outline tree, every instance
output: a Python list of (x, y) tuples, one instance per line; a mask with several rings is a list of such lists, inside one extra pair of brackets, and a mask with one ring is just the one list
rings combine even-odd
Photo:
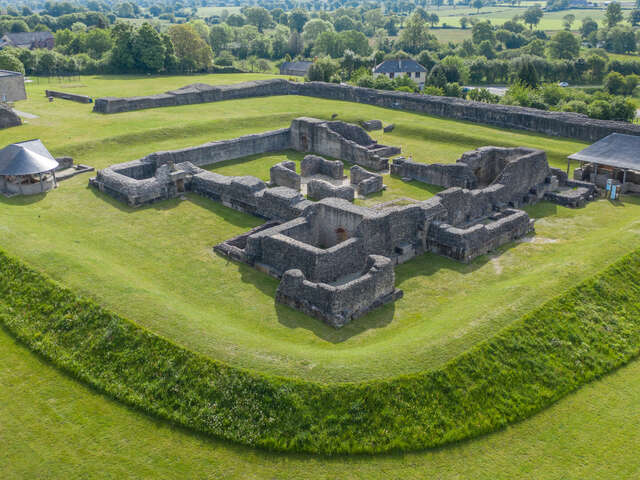
[(263, 29), (267, 27), (272, 24), (273, 20), (271, 15), (268, 10), (259, 6), (254, 7), (250, 7), (245, 10), (244, 13), (248, 23), (253, 25), (257, 27), (259, 32), (263, 33)]
[(336, 73), (338, 69), (338, 65), (333, 61), (329, 58), (322, 58), (315, 61), (310, 67), (307, 74), (307, 79), (311, 81), (318, 81), (329, 82), (332, 76)]
[(166, 49), (162, 38), (158, 32), (147, 21), (141, 25), (136, 34), (133, 41), (133, 52), (137, 68), (142, 71), (147, 72), (158, 72), (163, 70), (165, 61), (165, 53)]
[(232, 13), (227, 17), (226, 22), (229, 26), (236, 27), (240, 27), (244, 26), (245, 22), (245, 17), (242, 15), (236, 13)]
[(127, 23), (118, 23), (111, 29), (111, 34), (113, 41), (113, 46), (111, 51), (110, 62), (113, 69), (117, 72), (121, 73), (130, 71), (134, 68), (135, 61), (132, 47), (134, 35), (132, 26)]
[(305, 42), (311, 43), (315, 42), (315, 41), (320, 34), (326, 31), (333, 31), (334, 29), (333, 25), (329, 22), (325, 21), (321, 19), (313, 19), (304, 24), (302, 35)]
[(113, 47), (113, 41), (107, 30), (96, 28), (88, 32), (85, 37), (85, 44), (87, 51), (92, 58), (99, 59)]
[(341, 36), (337, 33), (333, 31), (325, 31), (318, 36), (313, 48), (313, 53), (318, 56), (328, 56), (332, 58), (336, 58), (341, 57), (345, 49)]
[(478, 45), (477, 54), (485, 57), (490, 60), (495, 58), (496, 54), (492, 44), (489, 40), (484, 40)]
[(548, 45), (550, 57), (557, 59), (566, 59), (570, 60), (575, 58), (579, 55), (580, 47), (580, 43), (577, 37), (568, 31), (560, 31), (553, 36)]
[(525, 11), (523, 15), (523, 19), (526, 24), (530, 26), (532, 30), (534, 25), (538, 25), (543, 15), (542, 9), (537, 5), (536, 6), (530, 7)]
[(492, 26), (489, 21), (482, 21), (475, 24), (472, 29), (472, 40), (474, 44), (479, 44), (487, 39), (493, 46), (495, 44), (496, 40), (495, 34)]
[(640, 22), (640, 9), (635, 9), (630, 12), (629, 17), (629, 22), (630, 22), (632, 26), (637, 26)]
[(629, 27), (622, 27), (618, 26), (611, 29), (606, 33), (605, 42), (605, 50), (616, 53), (627, 53), (635, 51), (637, 47), (636, 38), (633, 30)]
[(625, 79), (623, 75), (617, 72), (611, 72), (604, 78), (604, 90), (613, 95), (623, 95), (626, 91), (626, 86)]
[(586, 17), (582, 20), (582, 24), (580, 29), (580, 33), (583, 38), (587, 38), (592, 32), (596, 32), (598, 29), (598, 25), (591, 17)]
[(518, 58), (518, 61), (514, 63), (515, 70), (514, 81), (528, 87), (534, 88), (538, 86), (539, 82), (539, 76), (537, 71), (531, 58), (525, 55)]
[(484, 4), (483, 0), (473, 0), (472, 5), (472, 7), (476, 9), (477, 11), (478, 14), (480, 10), (484, 5)]
[(407, 21), (405, 26), (400, 33), (397, 43), (399, 47), (408, 52), (415, 54), (425, 49), (429, 43), (430, 37), (426, 24), (423, 18), (417, 14), (413, 14)]
[(0, 69), (7, 70), (15, 72), (19, 72), (25, 75), (25, 68), (22, 62), (15, 56), (5, 50), (0, 50)]
[(288, 24), (291, 30), (298, 32), (302, 32), (304, 26), (308, 20), (308, 14), (303, 10), (299, 9), (295, 9), (289, 14), (288, 19)]
[(342, 48), (339, 56), (344, 55), (344, 50), (348, 49), (361, 56), (367, 56), (371, 54), (371, 49), (367, 37), (362, 32), (351, 30), (340, 32), (339, 36)]
[(355, 28), (355, 24), (354, 20), (350, 17), (345, 15), (342, 15), (335, 19), (334, 24), (335, 30), (339, 32), (341, 31), (352, 30)]
[(225, 49), (233, 37), (233, 32), (231, 28), (226, 24), (217, 24), (211, 26), (210, 29), (209, 42), (212, 49), (215, 53), (218, 53)]
[(563, 23), (565, 30), (570, 31), (572, 25), (576, 18), (574, 14), (568, 14), (563, 17)]
[(621, 6), (618, 2), (611, 2), (607, 7), (605, 14), (605, 18), (606, 24), (609, 28), (613, 28), (620, 22), (623, 20), (623, 16)]
[(438, 15), (434, 14), (430, 14), (428, 20), (426, 20), (430, 23), (432, 28), (439, 22), (439, 18)]
[(212, 52), (209, 46), (197, 33), (190, 25), (186, 24), (180, 25), (173, 25), (168, 29), (168, 34), (171, 39), (177, 57), (184, 70), (189, 71), (201, 71), (210, 67), (213, 63)]
[(468, 17), (461, 17), (459, 21), (460, 25), (463, 30), (467, 28), (469, 21)]

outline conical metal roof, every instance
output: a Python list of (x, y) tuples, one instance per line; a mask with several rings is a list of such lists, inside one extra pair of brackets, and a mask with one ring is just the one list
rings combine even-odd
[(40, 140), (32, 140), (9, 145), (0, 151), (0, 176), (7, 176), (28, 175), (48, 172), (57, 168), (59, 164), (44, 146)]

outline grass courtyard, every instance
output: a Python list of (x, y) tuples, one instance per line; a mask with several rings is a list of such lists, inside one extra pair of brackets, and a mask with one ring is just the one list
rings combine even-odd
[[(160, 335), (207, 356), (253, 370), (328, 382), (357, 381), (434, 369), (491, 336), (528, 311), (604, 268), (636, 247), (640, 226), (640, 200), (629, 197), (620, 202), (599, 201), (577, 211), (542, 203), (528, 210), (537, 219), (536, 236), (466, 265), (428, 254), (397, 268), (397, 285), (406, 292), (402, 300), (371, 314), (338, 331), (272, 302), (277, 282), (249, 268), (232, 263), (210, 252), (212, 245), (259, 224), (259, 220), (190, 194), (186, 201), (172, 200), (132, 210), (88, 188), (86, 175), (61, 183), (61, 188), (41, 198), (0, 200), (0, 247), (73, 289)], [(565, 167), (564, 157), (583, 147), (577, 142), (479, 126), (367, 106), (298, 97), (275, 97), (152, 110), (105, 116), (90, 113), (90, 106), (61, 101), (47, 102), (42, 91), (49, 86), (42, 82), (29, 85), (29, 99), (16, 107), (39, 116), (25, 126), (0, 132), (1, 145), (39, 136), (55, 155), (72, 155), (79, 162), (100, 168), (150, 153), (287, 126), (292, 118), (303, 115), (327, 118), (336, 112), (343, 121), (376, 118), (396, 123), (395, 131), (380, 138), (386, 144), (399, 145), (420, 162), (453, 161), (463, 152), (487, 144), (506, 146), (526, 145), (545, 149), (553, 166)], [(173, 440), (197, 452), (190, 455), (196, 463), (213, 448), (220, 456), (220, 469), (211, 473), (242, 476), (251, 467), (246, 458), (267, 461), (259, 455), (176, 431), (111, 403), (77, 385), (81, 413), (100, 408), (125, 421), (135, 422), (144, 433), (135, 440), (144, 448), (153, 431), (160, 432), (167, 449)], [(266, 76), (213, 76), (200, 77), (82, 78), (79, 82), (49, 87), (97, 96), (154, 93), (197, 81), (222, 83)], [(553, 411), (583, 395), (584, 391), (522, 425), (460, 447), (450, 447), (434, 453), (407, 456), (417, 465), (429, 458), (444, 479), (448, 456), (477, 456), (478, 450), (497, 448), (495, 439), (520, 429), (515, 444), (526, 450), (526, 437), (537, 421), (554, 426)], [(266, 179), (271, 165), (285, 158), (300, 160), (299, 153), (283, 152), (214, 166), (214, 170), (226, 174), (251, 174)], [(420, 199), (431, 197), (435, 189), (386, 177), (387, 190), (382, 196), (364, 202), (368, 204), (404, 196)], [(18, 377), (36, 375), (37, 360), (22, 358), (20, 371), (1, 371), (15, 390), (6, 394), (31, 401)], [(59, 373), (44, 367), (43, 392), (57, 405), (65, 402)], [(272, 466), (262, 472), (274, 476), (298, 476), (308, 459), (287, 457), (287, 467)], [(363, 460), (343, 461), (345, 465), (355, 461), (354, 478), (372, 476), (373, 464)], [(0, 348), (18, 359), (28, 354), (5, 337)], [(325, 466), (310, 460), (319, 475), (332, 476), (341, 465), (339, 461)], [(380, 460), (390, 472), (400, 472), (404, 456)], [(525, 453), (521, 463), (508, 466), (514, 474), (532, 468)], [(28, 464), (15, 463), (15, 473), (27, 472)], [(469, 466), (469, 474), (483, 465), (481, 459)], [(103, 459), (117, 454), (106, 447)], [(82, 433), (77, 434), (79, 445), (87, 442)], [(616, 453), (621, 460), (628, 453), (623, 449)], [(7, 455), (20, 455), (20, 445)], [(551, 443), (570, 442), (561, 436)], [(33, 408), (45, 408), (32, 398)], [(624, 375), (636, 367), (631, 366), (616, 376)], [(62, 424), (60, 434), (73, 426)], [(162, 457), (161, 446), (152, 455)], [(246, 459), (235, 466), (236, 456)], [(16, 431), (12, 420), (8, 432)]]

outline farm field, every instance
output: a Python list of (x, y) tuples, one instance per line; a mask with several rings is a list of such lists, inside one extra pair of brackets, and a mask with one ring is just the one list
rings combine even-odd
[[(600, 200), (575, 211), (544, 202), (526, 209), (536, 221), (536, 234), (466, 265), (428, 253), (396, 268), (396, 285), (406, 293), (400, 301), (373, 312), (338, 331), (273, 301), (277, 281), (247, 266), (236, 264), (212, 252), (211, 246), (260, 224), (261, 220), (192, 194), (137, 209), (129, 208), (87, 186), (89, 174), (67, 180), (46, 196), (0, 199), (0, 248), (83, 296), (192, 351), (248, 370), (328, 383), (382, 379), (436, 369), (489, 338), (531, 310), (595, 274), (637, 247), (640, 230), (640, 199), (626, 196), (621, 203)], [(129, 409), (80, 384), (18, 344), (5, 329), (0, 329), (0, 350), (5, 361), (0, 368), (0, 443), (9, 447), (0, 452), (3, 478), (120, 478), (124, 476), (166, 478), (631, 478), (640, 473), (640, 463), (633, 447), (640, 441), (636, 411), (640, 363), (636, 360), (613, 374), (594, 382), (533, 417), (491, 435), (436, 450), (407, 454), (326, 458), (301, 455), (270, 454), (201, 436)], [(485, 145), (538, 147), (546, 150), (552, 166), (566, 168), (566, 156), (585, 147), (581, 142), (482, 126), (363, 105), (300, 97), (260, 98), (105, 115), (91, 114), (91, 106), (56, 100), (48, 103), (43, 90), (50, 88), (99, 97), (157, 93), (195, 82), (222, 84), (274, 76), (245, 74), (171, 77), (95, 76), (59, 84), (40, 79), (28, 85), (29, 98), (15, 107), (38, 116), (21, 127), (0, 131), (0, 145), (40, 137), (54, 155), (72, 155), (77, 162), (101, 168), (152, 153), (289, 126), (291, 119), (305, 115), (353, 122), (374, 118), (397, 125), (392, 133), (372, 133), (382, 143), (401, 146), (404, 154), (423, 162), (453, 162), (465, 151)], [(254, 175), (267, 181), (271, 165), (286, 159), (299, 162), (303, 155), (291, 150), (215, 164), (207, 168), (226, 175)], [(423, 200), (435, 194), (439, 188), (385, 175), (386, 192), (356, 202), (367, 206), (403, 197)]]
[[(329, 382), (382, 378), (437, 367), (504, 327), (524, 313), (606, 266), (636, 246), (640, 201), (631, 197), (622, 204), (597, 202), (577, 211), (542, 203), (528, 210), (538, 220), (536, 238), (509, 246), (496, 257), (483, 256), (468, 266), (436, 255), (424, 255), (397, 268), (397, 284), (406, 294), (402, 300), (372, 313), (338, 331), (273, 302), (277, 281), (244, 265), (238, 265), (212, 253), (211, 246), (260, 224), (259, 220), (194, 195), (138, 209), (129, 208), (87, 187), (88, 175), (68, 179), (58, 190), (42, 198), (0, 199), (0, 217), (3, 227), (3, 248), (70, 287), (159, 334), (206, 355), (244, 368)], [(91, 113), (89, 106), (60, 101), (49, 103), (41, 93), (45, 84), (30, 85), (30, 99), (18, 107), (41, 116), (18, 130), (0, 132), (1, 143), (40, 137), (55, 155), (71, 155), (79, 162), (99, 168), (140, 157), (153, 151), (172, 149), (287, 126), (293, 118), (306, 115), (328, 118), (337, 111), (340, 119), (354, 122), (362, 118), (382, 118), (397, 125), (395, 131), (380, 140), (398, 146), (418, 161), (453, 162), (462, 152), (488, 144), (507, 146), (527, 145), (546, 149), (553, 165), (567, 168), (564, 158), (583, 146), (571, 141), (501, 130), (360, 105), (307, 98), (273, 97), (141, 111), (105, 116)], [(213, 166), (222, 174), (251, 174), (267, 180), (270, 166), (286, 158), (301, 159), (298, 153), (285, 153)], [(387, 191), (363, 202), (370, 204), (405, 196), (426, 200), (439, 189), (387, 176)], [(161, 91), (195, 81), (228, 82), (229, 76), (128, 80), (126, 89), (133, 94)], [(90, 94), (124, 92), (124, 79), (87, 78), (74, 91)], [(232, 76), (235, 82), (252, 77)]]
[[(459, 27), (459, 19), (464, 16), (478, 20), (490, 20), (492, 24), (498, 25), (510, 20), (515, 16), (521, 16), (529, 6), (513, 7), (504, 6), (503, 5), (482, 8), (478, 14), (475, 9), (467, 8), (442, 8), (439, 10), (428, 10), (437, 14), (440, 19), (439, 25), (445, 23), (450, 26)], [(550, 12), (545, 12), (542, 18), (536, 28), (543, 30), (551, 31), (562, 30), (564, 27), (562, 18), (568, 14), (572, 14), (576, 17), (571, 30), (578, 30), (580, 26), (582, 19), (590, 17), (600, 24), (605, 17), (605, 8), (599, 9), (572, 9)], [(630, 9), (622, 9), (625, 16), (624, 24)], [(433, 29), (433, 34), (437, 31)]]

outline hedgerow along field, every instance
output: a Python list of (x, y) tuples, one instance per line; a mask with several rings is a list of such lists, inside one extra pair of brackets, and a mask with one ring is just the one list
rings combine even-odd
[[(164, 121), (156, 116), (154, 119), (154, 114), (164, 115), (159, 111), (135, 112), (135, 115), (141, 114), (147, 116), (145, 120), (146, 126), (157, 125), (149, 130), (156, 130), (154, 131), (139, 131), (140, 123), (140, 119), (131, 122), (127, 127), (122, 123), (129, 123), (129, 121), (123, 121), (114, 117), (104, 117), (87, 114), (87, 106), (80, 106), (73, 104), (65, 104), (61, 105), (62, 102), (57, 102), (56, 106), (59, 112), (65, 111), (59, 118), (59, 120), (71, 123), (75, 121), (77, 125), (82, 125), (84, 130), (77, 132), (69, 131), (65, 128), (57, 129), (58, 139), (67, 141), (67, 144), (59, 144), (60, 148), (51, 146), (55, 141), (48, 142), (54, 153), (60, 154), (71, 153), (67, 150), (75, 151), (74, 156), (80, 161), (84, 163), (89, 163), (98, 166), (103, 166), (114, 163), (131, 159), (161, 148), (176, 148), (180, 146), (190, 145), (215, 138), (228, 138), (240, 134), (235, 132), (240, 132), (249, 133), (266, 129), (275, 128), (272, 117), (271, 121), (258, 118), (254, 118), (256, 127), (254, 128), (242, 126), (224, 130), (229, 124), (229, 120), (233, 121), (233, 115), (228, 112), (237, 113), (237, 109), (233, 106), (228, 109), (216, 109), (215, 106), (223, 106), (223, 104), (212, 104), (204, 106), (188, 107), (182, 107), (175, 109), (163, 109), (166, 111), (172, 111), (163, 120), (168, 123), (168, 117), (172, 118), (172, 125), (181, 125), (178, 127), (170, 127), (166, 129), (160, 126)], [(462, 151), (489, 143), (494, 143), (502, 145), (517, 144), (522, 144), (533, 145), (537, 142), (549, 151), (552, 161), (559, 165), (563, 156), (571, 152), (580, 148), (580, 146), (571, 142), (567, 142), (555, 139), (551, 140), (520, 133), (508, 132), (502, 132), (495, 130), (481, 127), (473, 126), (471, 130), (469, 125), (433, 119), (426, 117), (416, 115), (402, 114), (399, 112), (391, 112), (367, 107), (367, 108), (351, 104), (343, 104), (335, 102), (325, 102), (329, 105), (320, 106), (323, 102), (313, 101), (306, 104), (302, 101), (306, 99), (295, 99), (295, 105), (290, 98), (286, 98), (288, 110), (284, 110), (283, 105), (278, 105), (277, 99), (260, 99), (266, 101), (259, 105), (254, 105), (255, 109), (252, 113), (257, 117), (256, 112), (280, 115), (283, 119), (287, 113), (291, 114), (292, 107), (299, 108), (303, 111), (299, 113), (296, 112), (293, 116), (297, 116), (303, 114), (314, 114), (327, 117), (334, 112), (343, 112), (340, 118), (350, 120), (356, 120), (359, 118), (369, 118), (360, 116), (368, 115), (372, 118), (377, 118), (382, 117), (394, 121), (399, 125), (393, 136), (385, 135), (384, 141), (388, 143), (397, 143), (402, 145), (407, 150), (414, 154), (414, 158), (422, 158), (426, 161), (447, 160), (454, 160)], [(569, 211), (559, 210), (554, 208), (550, 209), (548, 205), (543, 204), (531, 210), (533, 215), (543, 219), (539, 224), (538, 231), (540, 237), (540, 224), (544, 225), (560, 216), (566, 216), (565, 223), (558, 221), (558, 227), (564, 227), (565, 231), (561, 231), (555, 232), (560, 238), (542, 237), (542, 241), (536, 243), (531, 241), (532, 248), (543, 249), (550, 245), (560, 244), (564, 236), (572, 234), (571, 229), (585, 222), (584, 231), (590, 231), (604, 220), (605, 218), (616, 217), (616, 223), (621, 217), (624, 219), (614, 225), (609, 224), (602, 228), (602, 231), (606, 230), (619, 232), (617, 236), (612, 236), (601, 244), (613, 243), (613, 237), (617, 240), (621, 233), (624, 238), (624, 232), (637, 235), (637, 223), (633, 218), (633, 209), (637, 207), (634, 203), (624, 202), (624, 209), (631, 207), (631, 212), (627, 211), (629, 217), (624, 220), (625, 215), (621, 212), (622, 208), (613, 204), (608, 204), (608, 202), (598, 202), (599, 208), (610, 208), (610, 210), (603, 210), (595, 213), (596, 218), (593, 222), (589, 223), (589, 214), (579, 218), (573, 218), (574, 212), (578, 212), (576, 215), (584, 211)], [(63, 258), (66, 254), (65, 249), (77, 251), (79, 249), (78, 255), (88, 254), (96, 249), (96, 245), (82, 246), (82, 242), (88, 240), (81, 235), (79, 237), (69, 238), (62, 237), (64, 241), (59, 244), (60, 251), (55, 251), (56, 249), (50, 246), (42, 249), (42, 238), (39, 240), (34, 239), (35, 243), (30, 246), (33, 250), (40, 248), (39, 255), (34, 255), (32, 251), (32, 259), (26, 258), (31, 264), (50, 273), (55, 277), (61, 273), (77, 278), (78, 272), (71, 273), (71, 270), (82, 265), (85, 270), (85, 272), (79, 276), (85, 275), (87, 270), (91, 270), (91, 268), (79, 262), (79, 257), (74, 258), (75, 264), (69, 262), (67, 258)], [(64, 215), (59, 217), (50, 217), (48, 221), (52, 222), (51, 229), (47, 232), (52, 234), (52, 238), (59, 236), (61, 231), (65, 228), (71, 228), (74, 234), (82, 234), (82, 229), (77, 229), (78, 225), (74, 224), (74, 219), (69, 217), (71, 209), (80, 209), (79, 215), (84, 213), (87, 226), (96, 225), (100, 218), (106, 211), (97, 203), (91, 203), (90, 208), (83, 212), (82, 208), (88, 197), (80, 197), (73, 200), (67, 198), (72, 202), (66, 205), (73, 205), (73, 208), (64, 209), (64, 204), (48, 204), (47, 208), (41, 211), (37, 211), (39, 216), (37, 228), (41, 228), (45, 216), (44, 224), (47, 222), (46, 217), (54, 213), (55, 210), (63, 210), (58, 213), (64, 213)], [(440, 266), (432, 264), (440, 259), (433, 257), (428, 261), (419, 266), (415, 266), (417, 270), (422, 272), (415, 277), (427, 277), (428, 275), (424, 272), (429, 272), (429, 268), (442, 270), (447, 269), (454, 270), (454, 276), (466, 277), (464, 282), (458, 285), (466, 284), (477, 272), (490, 265), (496, 275), (505, 272), (505, 265), (496, 264), (496, 260), (501, 261), (505, 258), (505, 254), (496, 258), (492, 258), (470, 269), (466, 272), (462, 271), (455, 271), (456, 264), (452, 261), (450, 265)], [(30, 131), (38, 132), (38, 122), (42, 121), (41, 127), (45, 128), (47, 121), (51, 121), (52, 116), (41, 113), (53, 105), (46, 103), (44, 98), (38, 99), (32, 94), (32, 100), (18, 106), (21, 109), (42, 115), (40, 119), (31, 120), (29, 127), (20, 127)], [(25, 212), (27, 208), (31, 209), (46, 205), (49, 200), (54, 198), (53, 193), (44, 199), (29, 205), (19, 203), (15, 204), (9, 202), (3, 203), (2, 207), (3, 216), (6, 207), (7, 212), (14, 212), (6, 217), (11, 220), (7, 222), (9, 234), (19, 223), (20, 211)], [(398, 372), (403, 373), (404, 366), (394, 372), (392, 368), (380, 374), (365, 371), (364, 374), (354, 369), (355, 374), (351, 377), (351, 372), (342, 373), (342, 376), (335, 374), (339, 371), (330, 371), (326, 378), (318, 377), (320, 380), (329, 382), (343, 380), (374, 378), (378, 375), (381, 377), (394, 375)], [(140, 83), (145, 83), (147, 87), (156, 87), (150, 91), (161, 91), (193, 81), (192, 76), (191, 78), (173, 79), (140, 79)], [(170, 201), (164, 206), (156, 206), (149, 209), (149, 214), (164, 216), (163, 220), (171, 216), (169, 212), (174, 209), (179, 208), (183, 208), (186, 204), (190, 204), (195, 202), (176, 202), (176, 205), (172, 205)], [(122, 242), (121, 248), (124, 250), (132, 248), (138, 248), (130, 238), (128, 243), (122, 240), (127, 237), (125, 226), (123, 223), (116, 225), (111, 225), (109, 229), (116, 234), (117, 240)], [(82, 84), (86, 83), (86, 87), (76, 87), (76, 90), (88, 89), (92, 86), (99, 89), (98, 84), (106, 83), (105, 90), (114, 91), (119, 89), (110, 82), (117, 82), (117, 80), (109, 79), (86, 79), (82, 79)], [(267, 170), (271, 163), (271, 159), (263, 159), (267, 161), (266, 166), (259, 159), (254, 159), (245, 165), (238, 162), (234, 165), (221, 166), (220, 169), (229, 169), (238, 168), (238, 174), (247, 172), (240, 172), (241, 168), (252, 166), (254, 170), (254, 174), (261, 176), (257, 167), (260, 163)], [(54, 193), (55, 195), (62, 194), (65, 189), (69, 188), (70, 194), (75, 188), (74, 196), (81, 192), (92, 193), (85, 188), (86, 179), (82, 177), (82, 181), (74, 184), (77, 179), (73, 180), (69, 183), (63, 184), (63, 188)], [(248, 227), (243, 223), (248, 218), (231, 218), (235, 212), (231, 212), (221, 207), (217, 215), (222, 216), (226, 222), (236, 222), (239, 230), (242, 231)], [(199, 122), (185, 123), (188, 118), (192, 118), (195, 115), (199, 115), (199, 119), (207, 115), (222, 117), (226, 118), (225, 122), (218, 121), (217, 125), (205, 125), (209, 122)], [(338, 343), (330, 346), (333, 349), (336, 345), (350, 347), (349, 342), (358, 337), (370, 335), (370, 333), (363, 329), (363, 331), (352, 333), (350, 337), (346, 339), (338, 339)], [(86, 277), (84, 282), (78, 281), (78, 291), (84, 289), (85, 292), (104, 303), (103, 300), (108, 301), (107, 294), (103, 299), (100, 292), (93, 291), (85, 285), (79, 285), (86, 282)], [(107, 258), (96, 257), (92, 252), (92, 261), (95, 269), (105, 269), (109, 270), (113, 268), (113, 263), (105, 262), (103, 265), (101, 261)], [(300, 365), (288, 365), (285, 367), (291, 369), (291, 374), (296, 375), (305, 376), (313, 378), (309, 373), (313, 368), (304, 367), (302, 374), (295, 371), (300, 369)], [(160, 145), (159, 147), (146, 149), (140, 153), (136, 153), (131, 156), (127, 156), (127, 152), (131, 152), (136, 148), (140, 147), (139, 143), (143, 143), (150, 139), (149, 145)], [(171, 230), (171, 227), (180, 227), (181, 225), (177, 224), (173, 225), (169, 224), (165, 221), (157, 224), (153, 225), (154, 229), (160, 227), (161, 234), (155, 233), (154, 241), (159, 241), (165, 233), (162, 229), (161, 223), (163, 223), (167, 226), (166, 230)], [(176, 245), (168, 243), (158, 247), (163, 250), (161, 255), (154, 258), (157, 260), (163, 256), (172, 255), (170, 250)], [(123, 275), (128, 268), (128, 266), (120, 264), (120, 268), (107, 272), (112, 276)], [(429, 365), (429, 361), (425, 361), (423, 368), (427, 368), (434, 367), (443, 363), (447, 359), (437, 358)], [(249, 271), (247, 272), (241, 272), (241, 280), (255, 287), (255, 279), (246, 280), (245, 276), (249, 276), (255, 272)], [(211, 215), (211, 211), (216, 209), (208, 202), (204, 202), (204, 205), (200, 205), (201, 210), (207, 210), (206, 214), (201, 217)], [(283, 369), (282, 371), (272, 367), (261, 365), (259, 369), (263, 371), (272, 371), (278, 373), (289, 373)], [(110, 204), (108, 207), (121, 213), (126, 213), (129, 218), (133, 217), (132, 212), (125, 212), (115, 204)], [(108, 148), (101, 149), (100, 153), (93, 151), (97, 143), (106, 143)], [(319, 333), (314, 331), (306, 331), (307, 334), (312, 334), (328, 343), (332, 339), (323, 339)], [(188, 241), (189, 232), (185, 230), (181, 232), (181, 241)], [(527, 247), (530, 244), (523, 244), (509, 250), (506, 254), (510, 254), (523, 247)], [(29, 232), (22, 230), (23, 237), (34, 237), (35, 229)], [(465, 134), (457, 135), (450, 133), (454, 127), (458, 127)], [(594, 257), (590, 260), (601, 261), (603, 266), (611, 262), (606, 259), (597, 259), (594, 251)], [(105, 230), (100, 234), (100, 242), (103, 242), (110, 232)], [(416, 361), (415, 370), (408, 368), (404, 370), (404, 372), (419, 371), (421, 366)], [(217, 131), (215, 133), (222, 132), (229, 135), (216, 136), (207, 130), (210, 128)], [(121, 298), (119, 302), (113, 300), (115, 305), (121, 307), (130, 300), (125, 301)], [(196, 141), (191, 141), (191, 137), (184, 137), (187, 130), (194, 135)], [(550, 292), (550, 295), (565, 290), (561, 281), (560, 283), (557, 292)], [(183, 114), (181, 118), (179, 112), (180, 108), (192, 111), (189, 113)], [(103, 124), (99, 126), (96, 125), (94, 130), (90, 124), (97, 117), (97, 123)], [(138, 292), (133, 291), (129, 291), (130, 296), (129, 299), (135, 299)], [(80, 137), (83, 133), (92, 140), (86, 141), (82, 141)], [(283, 126), (287, 124), (292, 116), (278, 124), (278, 126)], [(47, 139), (41, 133), (36, 133), (30, 136), (40, 136), (46, 143)], [(210, 244), (216, 243), (209, 240), (205, 248), (207, 255)], [(182, 210), (179, 214), (187, 216), (192, 212)], [(424, 193), (425, 197), (430, 195), (434, 192), (425, 189)], [(230, 235), (225, 234), (230, 226), (224, 225), (225, 229), (223, 239)], [(571, 270), (571, 279), (575, 278), (578, 272)], [(81, 107), (82, 111), (78, 109), (74, 119), (73, 108)], [(114, 154), (117, 156), (125, 156), (126, 158), (107, 158)], [(172, 138), (167, 141), (166, 136), (174, 136), (180, 135), (180, 138)], [(196, 111), (201, 107), (205, 107), (206, 113)], [(69, 134), (69, 137), (60, 136), (60, 131), (64, 131), (65, 134)], [(622, 249), (630, 246), (622, 240)], [(267, 124), (261, 129), (259, 125), (262, 120)], [(399, 312), (394, 312), (392, 324), (396, 322), (396, 314)], [(385, 337), (376, 339), (378, 342), (390, 339)], [(99, 198), (100, 202), (105, 204), (109, 203), (103, 198)], [(274, 107), (270, 105), (276, 105), (274, 113), (267, 110)], [(223, 77), (224, 81), (218, 83), (227, 83), (229, 77)], [(204, 80), (212, 83), (216, 81), (216, 78)], [(578, 250), (581, 257), (585, 255), (585, 251)], [(113, 137), (107, 137), (107, 141), (105, 142), (105, 136), (113, 133)], [(568, 240), (571, 237), (567, 237), (568, 249), (572, 246)], [(111, 287), (116, 284), (116, 279), (112, 279)], [(128, 315), (136, 321), (140, 320), (133, 315)], [(196, 222), (201, 219), (195, 216), (192, 221)], [(561, 274), (561, 268), (553, 272), (557, 274)], [(350, 365), (344, 365), (345, 370), (350, 370)], [(62, 277), (58, 277), (63, 283), (68, 284)], [(180, 83), (168, 84), (172, 81), (178, 80)], [(549, 252), (545, 252), (544, 257), (549, 258)], [(172, 264), (164, 264), (164, 267), (175, 266)], [(209, 352), (203, 352), (215, 358), (217, 358)], [(309, 113), (312, 108), (317, 108), (313, 113)], [(18, 140), (13, 138), (3, 143)], [(44, 89), (42, 85), (32, 86)], [(450, 290), (454, 291), (456, 287), (454, 284)], [(251, 113), (244, 110), (243, 112), (251, 116)], [(148, 230), (144, 233), (151, 234), (152, 230)], [(277, 161), (278, 156), (276, 154), (273, 161)], [(390, 195), (394, 189), (390, 187), (389, 191)], [(514, 257), (514, 261), (519, 262), (518, 257)], [(116, 256), (114, 255), (108, 259), (113, 260)], [(403, 185), (399, 182), (398, 190)], [(285, 152), (283, 156), (292, 154)], [(420, 278), (420, 282), (428, 279)], [(227, 102), (234, 105), (237, 102)], [(300, 105), (296, 105), (299, 101), (303, 103)], [(29, 135), (19, 139), (29, 138)], [(569, 265), (575, 268), (575, 263)], [(403, 287), (406, 293), (408, 287)], [(295, 329), (300, 329), (300, 326), (295, 326)], [(186, 345), (196, 350), (192, 345)], [(242, 361), (236, 363), (242, 366)], [(386, 325), (382, 330), (386, 329), (389, 325)], [(393, 368), (397, 368), (398, 361)], [(62, 152), (61, 148), (68, 149)], [(110, 122), (103, 123), (105, 119)], [(32, 222), (31, 227), (36, 227)], [(148, 89), (143, 93), (149, 93)], [(32, 261), (34, 257), (38, 261)], [(287, 325), (286, 328), (294, 328)], [(21, 239), (24, 244), (25, 238)], [(165, 246), (172, 248), (164, 249)], [(558, 252), (552, 251), (553, 255)], [(122, 312), (120, 307), (117, 311)], [(578, 265), (576, 271), (581, 267)], [(180, 338), (179, 342), (184, 344)], [(32, 105), (34, 108), (27, 108)], [(190, 199), (196, 202), (197, 199)], [(171, 240), (176, 241), (177, 237)], [(123, 88), (121, 83), (119, 88)], [(136, 90), (135, 86), (131, 90)], [(49, 126), (54, 126), (50, 122)], [(181, 127), (185, 127), (181, 132)], [(424, 140), (425, 136), (429, 140)], [(88, 159), (93, 157), (93, 161)], [(235, 172), (225, 172), (229, 174)], [(185, 221), (185, 225), (190, 222)], [(199, 253), (204, 254), (204, 250)], [(221, 279), (214, 277), (218, 281)], [(445, 309), (442, 305), (440, 309)], [(510, 307), (513, 312), (514, 307)], [(517, 312), (512, 316), (517, 316)], [(251, 368), (256, 368), (252, 364)], [(572, 261), (577, 260), (573, 257)], [(594, 271), (599, 270), (595, 267)], [(494, 141), (500, 139), (500, 142)], [(594, 238), (598, 236), (597, 232)], [(465, 350), (464, 346), (461, 351)], [(71, 87), (73, 85), (65, 85)], [(87, 130), (91, 130), (90, 134)], [(408, 186), (415, 187), (410, 184)], [(59, 257), (62, 253), (63, 257)], [(44, 259), (48, 256), (48, 260)], [(566, 153), (563, 148), (567, 150)], [(590, 214), (593, 216), (594, 212)], [(254, 221), (256, 219), (249, 219)], [(56, 273), (56, 266), (58, 270)], [(479, 309), (475, 312), (478, 313)], [(220, 124), (224, 123), (224, 126)], [(168, 335), (171, 338), (175, 338)]]

